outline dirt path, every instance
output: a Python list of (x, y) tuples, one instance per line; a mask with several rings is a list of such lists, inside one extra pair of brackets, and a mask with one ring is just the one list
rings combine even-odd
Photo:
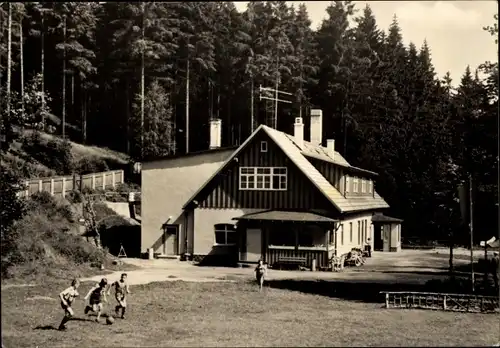
[[(367, 259), (367, 263), (363, 266), (358, 268), (345, 268), (343, 272), (334, 272), (284, 271), (269, 269), (267, 279), (272, 280), (297, 279), (350, 281), (355, 282), (385, 282), (390, 283), (405, 282), (411, 284), (421, 284), (431, 279), (442, 278), (447, 266), (447, 259), (433, 256), (434, 251), (423, 251), (405, 250), (399, 253), (374, 253), (372, 258)], [(133, 259), (122, 259), (127, 263), (140, 267), (140, 269), (127, 272), (130, 285), (145, 284), (155, 282), (181, 280), (191, 282), (221, 282), (234, 281), (238, 279), (253, 279), (254, 275), (252, 268), (208, 267), (201, 267), (188, 262), (158, 259), (153, 260)], [(114, 272), (105, 276), (111, 281), (119, 278), (122, 272)], [(81, 279), (85, 281), (99, 281), (102, 275)]]

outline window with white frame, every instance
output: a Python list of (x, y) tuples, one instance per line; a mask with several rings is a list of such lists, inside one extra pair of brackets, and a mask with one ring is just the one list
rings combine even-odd
[(348, 193), (350, 192), (350, 177), (346, 175), (345, 182), (345, 192)]
[(268, 150), (268, 145), (267, 141), (261, 141), (260, 146), (260, 151), (263, 152), (267, 152)]
[(353, 193), (358, 193), (358, 179), (359, 178), (355, 177), (353, 179)]
[(215, 245), (236, 245), (237, 241), (237, 237), (235, 228), (233, 224), (217, 224), (213, 227), (215, 227)]
[(367, 180), (366, 185), (366, 194), (367, 192), (369, 194), (373, 192), (371, 192), (372, 182), (371, 180)]
[(240, 167), (240, 173), (239, 190), (280, 190), (282, 191), (287, 190), (287, 167)]
[(365, 193), (367, 192), (366, 187), (366, 185), (367, 183), (365, 179), (361, 179), (361, 193)]

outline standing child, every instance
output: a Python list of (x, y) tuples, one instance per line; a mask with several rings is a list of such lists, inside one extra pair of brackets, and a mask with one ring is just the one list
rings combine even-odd
[(66, 314), (60, 323), (59, 330), (66, 330), (66, 323), (73, 317), (74, 313), (71, 307), (73, 301), (79, 294), (77, 290), (80, 284), (79, 279), (74, 279), (71, 284), (71, 286), (66, 289), (59, 294), (61, 301), (61, 306)]
[(118, 317), (120, 308), (122, 313), (120, 318), (125, 319), (126, 303), (126, 294), (130, 293), (129, 287), (127, 281), (127, 273), (122, 273), (120, 280), (116, 281), (112, 283), (109, 291), (108, 290), (108, 295), (110, 295), (111, 287), (115, 286), (115, 297), (118, 303), (118, 304), (115, 308), (115, 312)]
[(263, 286), (265, 276), (267, 272), (267, 269), (262, 260), (259, 260), (258, 263), (257, 267), (255, 268), (256, 278), (259, 285), (259, 291), (261, 291)]
[(89, 306), (88, 304), (85, 309), (85, 314), (88, 314), (89, 311), (97, 312), (96, 322), (100, 322), (99, 321), (103, 308), (103, 302), (107, 302), (106, 295), (106, 288), (108, 283), (106, 278), (102, 278), (102, 280), (92, 288), (88, 292), (84, 299), (86, 300), (90, 296)]

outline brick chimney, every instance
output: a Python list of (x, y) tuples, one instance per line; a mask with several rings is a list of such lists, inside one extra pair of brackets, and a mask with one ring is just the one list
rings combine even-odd
[(329, 156), (333, 159), (334, 159), (335, 151), (335, 140), (333, 139), (327, 139), (327, 151)]
[(322, 143), (322, 110), (320, 109), (311, 109), (310, 112), (310, 121), (311, 119), (310, 128), (310, 142), (314, 145), (321, 145)]
[(303, 121), (301, 117), (297, 117), (295, 118), (294, 129), (294, 136), (296, 144), (302, 149), (303, 148), (304, 136), (304, 126)]
[(210, 143), (209, 148), (211, 149), (220, 148), (221, 146), (221, 119), (214, 119), (210, 121)]

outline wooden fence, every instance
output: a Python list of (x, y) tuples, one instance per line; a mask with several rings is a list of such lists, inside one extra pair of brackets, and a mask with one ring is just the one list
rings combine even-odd
[(463, 294), (432, 293), (422, 292), (381, 292), (385, 297), (386, 308), (412, 308), (438, 310), (461, 312), (486, 313), (498, 313), (500, 309), (499, 304), (499, 297)]
[(44, 191), (49, 192), (54, 196), (65, 197), (70, 192), (74, 190), (83, 190), (84, 188), (88, 188), (96, 190), (114, 189), (119, 184), (124, 183), (124, 170), (111, 171), (81, 175), (76, 174), (72, 176), (63, 176), (37, 179), (25, 180), (26, 190), (19, 192), (19, 196), (24, 197), (28, 197), (35, 193)]

